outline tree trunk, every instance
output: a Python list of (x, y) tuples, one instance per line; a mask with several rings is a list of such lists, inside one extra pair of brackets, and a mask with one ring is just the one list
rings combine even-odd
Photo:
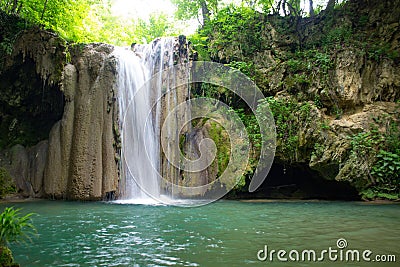
[(286, 16), (288, 15), (286, 11), (286, 0), (283, 0), (282, 7), (282, 9), (285, 17)]
[(17, 12), (16, 13), (18, 5), (18, 0), (14, 0), (11, 8), (11, 14), (16, 14)]
[(279, 0), (277, 4), (276, 5), (276, 9), (273, 5), (272, 3), (273, 14), (275, 15), (279, 14), (279, 13), (281, 9), (281, 1), (283, 0)]
[(313, 0), (309, 0), (309, 4), (310, 8), (309, 11), (310, 17), (313, 17), (315, 14), (313, 7)]
[(335, 6), (336, 2), (336, 0), (329, 0), (328, 4), (327, 5), (326, 10), (329, 12), (333, 10)]
[(204, 25), (210, 21), (210, 11), (205, 0), (204, 0), (202, 1), (201, 2), (201, 6), (203, 21), (203, 25)]
[(47, 6), (47, 4), (48, 0), (46, 0), (44, 4), (43, 10), (41, 15), (41, 19), (39, 20), (43, 20), (43, 19)]

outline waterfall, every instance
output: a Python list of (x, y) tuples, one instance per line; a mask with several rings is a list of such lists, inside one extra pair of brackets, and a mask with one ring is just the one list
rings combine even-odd
[[(173, 65), (173, 47), (175, 38), (160, 38), (147, 45), (135, 45), (133, 49), (116, 47), (114, 54), (118, 60), (117, 68), (119, 109), (121, 142), (122, 142), (119, 193), (119, 199), (124, 202), (145, 204), (159, 202), (162, 183), (158, 174), (161, 168), (160, 151), (160, 122), (162, 118), (161, 103), (160, 99), (163, 92), (171, 86), (171, 77), (167, 79), (161, 71)], [(166, 104), (167, 111), (171, 104), (169, 99)]]

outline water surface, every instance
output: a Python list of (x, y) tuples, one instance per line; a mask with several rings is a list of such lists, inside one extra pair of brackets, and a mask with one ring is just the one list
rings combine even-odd
[[(17, 207), (22, 207), (24, 212), (37, 212), (33, 219), (39, 235), (32, 244), (13, 245), (15, 260), (23, 266), (220, 266), (398, 266), (400, 246), (399, 238), (400, 230), (400, 205), (382, 205), (352, 202), (287, 202), (247, 203), (236, 201), (222, 201), (196, 208), (185, 208), (166, 206), (126, 205), (97, 202), (89, 203), (45, 201), (11, 204)], [(308, 261), (292, 262), (279, 262), (275, 257), (273, 262), (267, 261), (262, 262), (257, 259), (257, 252), (268, 245), (268, 249), (300, 250), (313, 249), (317, 252), (330, 247), (337, 249), (336, 242), (340, 237), (347, 240), (347, 249), (370, 250), (375, 254), (392, 254), (397, 256), (397, 263), (345, 262), (329, 261), (328, 257), (322, 262), (313, 263)], [(0, 209), (10, 205), (2, 203)]]

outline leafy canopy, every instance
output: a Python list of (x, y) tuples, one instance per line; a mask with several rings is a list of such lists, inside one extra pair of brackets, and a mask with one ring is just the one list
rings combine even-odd
[(152, 14), (148, 20), (144, 20), (139, 18), (120, 18), (112, 13), (112, 0), (0, 0), (0, 8), (8, 14), (16, 15), (26, 20), (28, 24), (33, 25), (39, 24), (45, 28), (53, 30), (68, 40), (76, 42), (104, 42), (117, 45), (128, 45), (134, 42), (148, 42), (157, 37), (169, 35), (174, 33), (173, 23), (168, 18), (166, 14)]

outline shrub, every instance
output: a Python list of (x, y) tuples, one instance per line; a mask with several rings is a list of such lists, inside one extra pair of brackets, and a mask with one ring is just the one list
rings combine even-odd
[(32, 223), (31, 219), (32, 213), (27, 214), (22, 217), (20, 213), (21, 209), (14, 209), (14, 207), (6, 207), (0, 215), (0, 246), (5, 246), (12, 242), (16, 242), (16, 243), (27, 240), (31, 240), (31, 236), (36, 235), (36, 230)]

